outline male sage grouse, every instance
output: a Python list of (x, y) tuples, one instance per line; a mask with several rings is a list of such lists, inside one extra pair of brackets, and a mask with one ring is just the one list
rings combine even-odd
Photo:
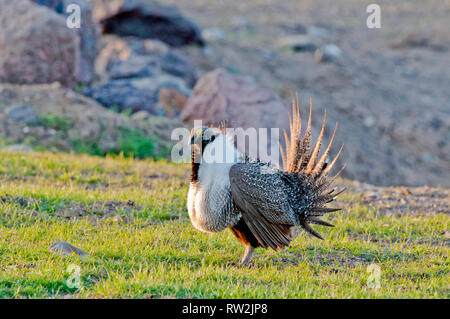
[[(276, 168), (270, 172), (269, 168), (275, 168), (271, 164), (251, 159), (237, 151), (232, 140), (222, 130), (204, 127), (192, 132), (191, 140), (192, 148), (192, 173), (187, 203), (189, 216), (195, 228), (208, 233), (218, 232), (228, 228), (247, 247), (241, 263), (246, 264), (250, 261), (255, 247), (278, 249), (288, 247), (292, 238), (292, 227), (299, 226), (319, 239), (323, 239), (310, 225), (310, 223), (328, 226), (334, 226), (318, 218), (323, 214), (340, 210), (335, 208), (329, 208), (324, 205), (336, 199), (336, 195), (342, 192), (330, 187), (334, 179), (342, 170), (333, 178), (328, 178), (328, 174), (342, 151), (342, 147), (331, 163), (327, 163), (327, 157), (336, 132), (337, 123), (329, 145), (319, 158), (319, 152), (325, 127), (326, 111), (318, 139), (311, 150), (311, 103), (310, 106), (308, 124), (303, 137), (301, 137), (301, 121), (298, 102), (293, 101), (293, 115), (289, 116), (290, 126), (290, 139), (284, 130), (285, 150), (280, 146), (283, 168)], [(226, 153), (239, 154), (232, 160), (221, 162), (204, 159), (221, 149)]]

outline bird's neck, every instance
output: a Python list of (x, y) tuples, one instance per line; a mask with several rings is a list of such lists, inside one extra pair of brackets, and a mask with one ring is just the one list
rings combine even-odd
[(200, 160), (198, 160), (198, 156), (201, 156), (201, 154), (199, 155), (197, 150), (193, 147), (192, 149), (191, 156), (191, 183), (197, 183), (198, 181), (199, 176)]

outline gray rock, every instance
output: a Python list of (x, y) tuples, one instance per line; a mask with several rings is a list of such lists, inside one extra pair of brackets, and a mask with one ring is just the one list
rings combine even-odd
[(14, 105), (5, 109), (5, 114), (7, 119), (17, 122), (27, 124), (31, 124), (36, 123), (40, 121), (40, 117), (34, 109), (34, 108), (28, 105)]
[(63, 86), (74, 87), (76, 80), (80, 58), (79, 37), (77, 33), (67, 28), (65, 18), (55, 12), (27, 0), (7, 1), (2, 0), (0, 4), (0, 82), (18, 83), (25, 84), (60, 82)]
[(337, 61), (342, 55), (342, 50), (337, 46), (333, 44), (327, 44), (317, 49), (314, 54), (316, 61), (321, 62), (328, 62)]
[(314, 37), (325, 38), (329, 37), (330, 35), (330, 33), (328, 29), (321, 27), (315, 26), (311, 26), (313, 27), (309, 27), (307, 31), (308, 34)]
[(65, 242), (56, 242), (50, 246), (49, 250), (54, 253), (64, 256), (70, 255), (73, 253), (82, 257), (83, 257), (87, 254), (84, 251), (79, 248), (74, 246), (69, 243)]
[(129, 78), (136, 77), (146, 77), (155, 75), (159, 68), (158, 65), (158, 61), (155, 57), (149, 56), (142, 56), (134, 55), (128, 59), (124, 61), (118, 59), (110, 61), (107, 67), (107, 72), (111, 79)]
[(31, 152), (34, 150), (30, 147), (22, 144), (16, 144), (12, 145), (9, 145), (5, 147), (2, 149), (3, 151), (14, 152)]
[(109, 33), (116, 34), (120, 36), (134, 36), (142, 38), (149, 38), (158, 39), (172, 46), (179, 46), (192, 43), (203, 44), (201, 37), (199, 27), (193, 22), (182, 15), (176, 7), (164, 5), (154, 0), (93, 0), (94, 4), (94, 18), (102, 24), (104, 33)]
[(213, 28), (208, 28), (203, 30), (202, 33), (202, 37), (205, 41), (209, 42), (210, 41), (214, 42), (215, 41), (224, 41), (226, 38), (226, 33), (223, 29), (216, 27), (211, 27)]
[(104, 84), (95, 86), (85, 91), (86, 95), (90, 96), (108, 108), (116, 108), (120, 111), (129, 110), (136, 112), (143, 110), (153, 115), (164, 115), (164, 110), (158, 102), (158, 94), (160, 89), (165, 88), (173, 88), (189, 97), (190, 91), (186, 86), (183, 80), (179, 78), (165, 74), (160, 74), (153, 77), (136, 78), (112, 80)]
[(176, 76), (184, 79), (189, 87), (192, 88), (195, 84), (197, 80), (197, 73), (196, 68), (191, 61), (184, 56), (180, 52), (172, 50), (165, 55), (161, 58), (160, 62), (161, 68), (163, 71)]
[(108, 108), (117, 108), (118, 111), (131, 110), (133, 113), (141, 110), (145, 110), (152, 114), (158, 114), (156, 107), (157, 101), (152, 90), (136, 88), (128, 79), (120, 79), (118, 80), (113, 80), (105, 84), (92, 87), (88, 94), (90, 96)]

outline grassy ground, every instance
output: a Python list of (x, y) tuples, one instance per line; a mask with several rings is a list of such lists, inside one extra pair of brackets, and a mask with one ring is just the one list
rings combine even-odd
[[(248, 268), (237, 265), (244, 249), (228, 231), (213, 235), (202, 234), (191, 226), (185, 206), (188, 185), (189, 167), (161, 161), (140, 161), (122, 158), (102, 158), (79, 155), (43, 153), (0, 153), (0, 298), (107, 298), (111, 297), (138, 298), (174, 297), (179, 298), (311, 298), (369, 298), (406, 297), (449, 298), (448, 225), (448, 190), (429, 189), (427, 197), (415, 189), (405, 190), (390, 189), (382, 194), (389, 194), (390, 204), (378, 205), (374, 198), (384, 203), (376, 194), (367, 200), (363, 194), (352, 189), (353, 182), (343, 181), (351, 190), (340, 197), (340, 205), (346, 210), (326, 218), (338, 227), (329, 230), (316, 225), (326, 240), (320, 241), (301, 232), (288, 250), (278, 252), (258, 250), (252, 264)], [(84, 250), (89, 256), (82, 258), (76, 255), (62, 257), (49, 251), (50, 245), (57, 241), (67, 241)], [(380, 267), (380, 288), (370, 288), (367, 284), (372, 263)], [(70, 268), (72, 264), (79, 266), (81, 288), (68, 288), (67, 280), (75, 277)], [(421, 202), (433, 203), (433, 199), (441, 202), (422, 209)]]

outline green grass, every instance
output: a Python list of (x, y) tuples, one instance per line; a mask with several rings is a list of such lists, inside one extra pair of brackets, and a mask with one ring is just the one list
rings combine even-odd
[[(85, 155), (42, 153), (21, 154), (1, 152), (0, 158), (0, 298), (106, 298), (119, 297), (128, 298), (161, 297), (192, 298), (404, 298), (449, 298), (449, 264), (447, 259), (449, 250), (443, 235), (447, 229), (448, 215), (443, 213), (403, 214), (381, 214), (375, 209), (364, 205), (359, 194), (346, 193), (341, 198), (341, 203), (348, 209), (325, 218), (335, 224), (336, 228), (317, 227), (326, 240), (320, 241), (301, 232), (289, 249), (279, 252), (257, 250), (253, 263), (247, 268), (238, 264), (244, 249), (228, 231), (212, 235), (200, 233), (191, 226), (185, 207), (188, 187), (189, 167), (164, 161), (136, 160), (119, 156), (102, 158)], [(48, 251), (49, 246), (56, 241), (68, 241), (90, 255), (83, 259), (75, 255), (63, 257)], [(380, 288), (368, 288), (367, 281), (369, 276), (368, 267), (372, 263), (381, 267)], [(72, 275), (67, 268), (72, 264), (79, 265), (81, 288), (69, 288), (66, 280)], [(130, 200), (134, 202), (134, 206), (126, 204)]]

